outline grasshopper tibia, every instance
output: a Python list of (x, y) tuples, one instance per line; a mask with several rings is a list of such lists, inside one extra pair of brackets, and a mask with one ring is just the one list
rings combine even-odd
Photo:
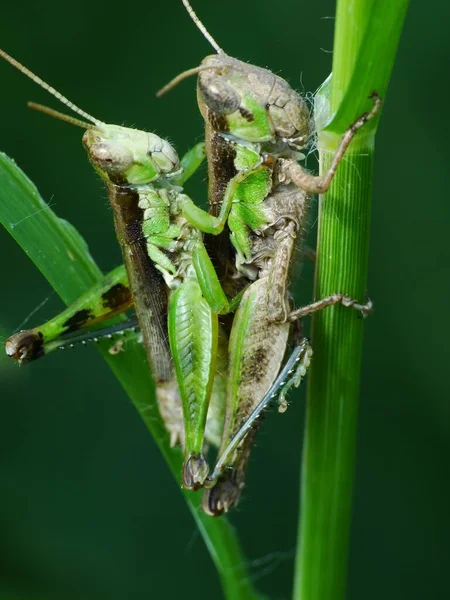
[(287, 410), (288, 406), (286, 398), (287, 394), (292, 387), (299, 387), (300, 384), (308, 369), (313, 352), (308, 340), (305, 338), (293, 351), (284, 368), (268, 393), (267, 396), (274, 398), (278, 395), (278, 412), (283, 413)]
[[(123, 266), (119, 266), (83, 294), (69, 307), (47, 322), (35, 328), (17, 333), (11, 336), (5, 343), (6, 354), (21, 364), (25, 364), (41, 357), (55, 349), (70, 346), (78, 342), (89, 341), (101, 336), (98, 331), (90, 334), (86, 338), (84, 334), (76, 334), (80, 331), (85, 331), (113, 317), (130, 309), (132, 305), (132, 299), (125, 271)], [(114, 333), (122, 329), (128, 329), (132, 327), (120, 325)]]
[[(273, 399), (279, 396), (279, 411), (283, 412), (287, 409), (286, 395), (292, 386), (298, 387), (306, 373), (313, 353), (308, 339), (304, 338), (295, 348), (277, 378), (263, 398), (251, 413), (243, 425), (236, 433), (222, 453), (206, 483), (205, 487), (211, 488), (206, 490), (203, 500), (203, 508), (206, 513), (215, 516), (222, 514), (237, 503), (244, 484), (244, 469), (249, 453), (256, 426), (263, 411)], [(237, 461), (233, 464), (232, 458), (237, 450), (238, 454)]]
[[(5, 342), (5, 350), (6, 354), (15, 360), (21, 365), (29, 363), (42, 357), (57, 349), (62, 350), (73, 347), (78, 344), (86, 344), (90, 342), (96, 343), (102, 339), (107, 338), (112, 339), (113, 336), (126, 334), (124, 333), (128, 331), (134, 331), (139, 327), (136, 316), (126, 320), (103, 328), (90, 331), (80, 331), (76, 333), (63, 335), (54, 339), (46, 340), (39, 328), (21, 331), (9, 337)], [(118, 352), (111, 349), (110, 354), (117, 354)]]
[(345, 307), (349, 307), (361, 312), (363, 316), (367, 316), (372, 312), (373, 304), (370, 299), (364, 304), (359, 303), (354, 299), (343, 294), (336, 293), (325, 297), (317, 301), (311, 303), (303, 307), (301, 307), (291, 312), (288, 317), (288, 321), (292, 322), (321, 310), (329, 306), (340, 304)]
[[(217, 517), (225, 513), (230, 509), (237, 505), (243, 488), (245, 484), (245, 466), (248, 459), (249, 449), (240, 459), (239, 464), (221, 474), (219, 478), (215, 483), (212, 488), (205, 490), (202, 499), (202, 508), (205, 513), (210, 516)], [(253, 435), (249, 434), (252, 439)]]

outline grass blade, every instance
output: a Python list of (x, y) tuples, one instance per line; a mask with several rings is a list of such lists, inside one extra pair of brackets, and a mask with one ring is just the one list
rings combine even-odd
[[(34, 185), (10, 158), (0, 152), (0, 221), (37, 266), (66, 304), (70, 304), (86, 289), (101, 278), (102, 274), (90, 255), (85, 241), (71, 225), (57, 216), (43, 201)], [(162, 453), (178, 483), (182, 460), (181, 452), (170, 448), (168, 436), (159, 415), (154, 394), (154, 388), (144, 349), (141, 343), (127, 344), (127, 351), (111, 357), (108, 351), (108, 343), (99, 344), (99, 350), (129, 396)], [(201, 513), (199, 506), (199, 495), (183, 492), (185, 499), (203, 537), (219, 573), (226, 599), (251, 600), (258, 598), (252, 587), (247, 573), (246, 562), (233, 529), (225, 518), (213, 519)]]

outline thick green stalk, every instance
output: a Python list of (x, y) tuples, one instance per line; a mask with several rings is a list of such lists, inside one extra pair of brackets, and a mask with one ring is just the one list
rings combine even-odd
[[(37, 190), (15, 163), (5, 155), (0, 152), (0, 221), (33, 261), (64, 301), (69, 304), (88, 288), (99, 280), (102, 275), (89, 253), (86, 243), (72, 226), (58, 217), (41, 199)], [(169, 448), (169, 439), (159, 414), (154, 393), (154, 387), (143, 345), (136, 343), (128, 343), (126, 351), (112, 357), (108, 351), (110, 343), (99, 344), (102, 355), (127, 393), (166, 460), (178, 483), (182, 467), (182, 451)], [(225, 597), (230, 600), (256, 600), (258, 596), (253, 588), (247, 572), (247, 565), (234, 530), (225, 518), (214, 519), (205, 515), (200, 508), (200, 495), (184, 492), (184, 497), (202, 535), (219, 573)]]
[[(350, 525), (363, 332), (363, 321), (354, 310), (336, 305), (319, 313), (313, 318), (312, 339), (314, 355), (308, 383), (306, 429), (301, 478), (301, 502), (294, 593), (294, 600), (343, 600), (345, 593), (347, 556)], [(375, 89), (384, 100), (407, 5), (407, 0), (338, 0), (332, 77), (325, 83), (319, 94), (318, 104), (325, 113), (320, 115), (322, 122), (332, 115), (319, 135), (320, 170), (325, 171), (344, 131), (364, 111), (371, 108), (367, 97)], [(360, 131), (348, 150), (329, 191), (320, 201), (315, 293), (317, 299), (339, 291), (364, 303), (366, 296), (369, 239), (376, 119), (368, 124)]]
[[(303, 551), (299, 554), (295, 597), (304, 600), (337, 600), (343, 597), (345, 583), (348, 537), (350, 520), (352, 487), (363, 328), (363, 321), (354, 310), (338, 306), (323, 311), (314, 318), (312, 336), (314, 352), (313, 366), (309, 375), (306, 432), (302, 472), (301, 522), (299, 544)], [(315, 297), (320, 298), (340, 290), (362, 301), (365, 297), (370, 217), (371, 181), (373, 165), (373, 145), (367, 142), (363, 146), (353, 147), (348, 161), (342, 164), (329, 192), (320, 202), (319, 247)], [(321, 152), (324, 169), (329, 162), (332, 150), (330, 141), (327, 153)]]

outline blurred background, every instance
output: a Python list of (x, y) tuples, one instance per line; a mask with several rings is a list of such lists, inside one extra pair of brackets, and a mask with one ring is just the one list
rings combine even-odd
[[(448, 538), (450, 533), (448, 464), (450, 456), (450, 388), (448, 366), (450, 247), (447, 243), (449, 222), (447, 83), (450, 40), (448, 33), (449, 4), (441, 0), (411, 4), (377, 138), (369, 290), (377, 310), (366, 324), (354, 509), (347, 598), (368, 600), (436, 597), (448, 593)], [(158, 598), (221, 598), (216, 571), (173, 479), (130, 402), (93, 348), (77, 348), (20, 369), (0, 357), (0, 598), (99, 600)], [(152, 130), (174, 143), (181, 154), (204, 136), (196, 104), (194, 77), (159, 101), (154, 92), (178, 72), (194, 66), (211, 50), (177, 0), (123, 3), (82, 1), (70, 6), (49, 0), (45, 3), (19, 2), (1, 6), (0, 46), (100, 120)], [(76, 226), (88, 242), (92, 255), (105, 272), (120, 262), (106, 195), (81, 146), (81, 131), (26, 109), (26, 101), (33, 100), (59, 108), (59, 104), (4, 62), (0, 66), (0, 149), (12, 156), (36, 185), (53, 210)], [(268, 415), (254, 449), (243, 499), (230, 519), (238, 530), (255, 584), (274, 600), (289, 598), (292, 582), (304, 409), (304, 390), (299, 392), (284, 416)], [(300, 91), (313, 92), (331, 71), (334, 2), (229, 0), (214, 3), (197, 0), (194, 7), (227, 53), (279, 73)], [(30, 327), (48, 319), (63, 306), (42, 276), (6, 232), (0, 230), (1, 271), (0, 330), (8, 334), (23, 326), (24, 319), (40, 306), (27, 322)], [(297, 281), (304, 303), (312, 296), (312, 267), (306, 265)], [(204, 171), (187, 189), (194, 198), (205, 199)]]

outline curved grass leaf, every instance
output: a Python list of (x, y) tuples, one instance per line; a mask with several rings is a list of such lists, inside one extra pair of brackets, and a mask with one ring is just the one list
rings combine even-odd
[[(86, 243), (73, 226), (58, 217), (41, 198), (35, 186), (9, 157), (0, 152), (0, 221), (36, 265), (65, 303), (70, 304), (83, 292), (101, 278), (102, 274), (89, 253)], [(127, 351), (111, 356), (108, 352), (109, 343), (98, 344), (102, 355), (129, 396), (163, 455), (176, 479), (178, 486), (183, 456), (179, 450), (170, 448), (168, 435), (161, 420), (155, 399), (154, 388), (144, 349), (141, 343), (127, 343)], [(233, 529), (225, 518), (214, 519), (203, 514), (199, 506), (199, 495), (182, 492), (220, 575), (225, 597), (234, 600), (253, 600), (258, 598), (251, 585), (246, 569), (246, 563)]]
[[(340, 0), (337, 5), (335, 36), (333, 56), (333, 71), (331, 84), (330, 105), (331, 119), (324, 131), (342, 134), (359, 115), (371, 108), (371, 101), (367, 98), (375, 90), (381, 98), (385, 99), (409, 0)], [(378, 119), (368, 125), (364, 135), (376, 128)]]

